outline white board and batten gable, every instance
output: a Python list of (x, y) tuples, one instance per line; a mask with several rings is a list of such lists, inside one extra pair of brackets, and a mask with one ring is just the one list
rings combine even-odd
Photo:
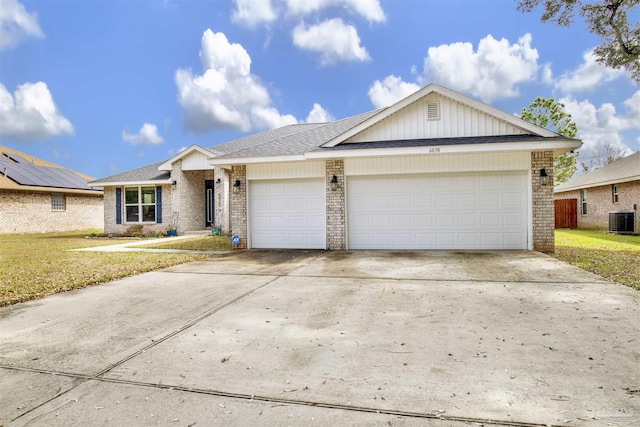
[(551, 131), (436, 84), (431, 84), (401, 100), (341, 135), (324, 144), (323, 147), (333, 147), (342, 144), (383, 141), (396, 141), (416, 139), (519, 135), (535, 135), (551, 138), (560, 136)]
[(481, 111), (455, 100), (440, 95), (436, 93), (431, 93), (385, 118), (344, 141), (344, 143), (357, 143), (390, 140), (399, 140), (464, 137), (529, 134), (526, 130), (504, 120)]
[(182, 171), (188, 171), (207, 170), (212, 168), (210, 161), (214, 154), (203, 148), (196, 145), (192, 145), (186, 149), (176, 154), (176, 155), (159, 166), (158, 170), (169, 171), (173, 170), (173, 164), (178, 160), (182, 159)]

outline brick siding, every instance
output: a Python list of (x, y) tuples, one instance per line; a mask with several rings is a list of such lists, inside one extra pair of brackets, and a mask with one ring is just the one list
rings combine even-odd
[[(326, 163), (326, 175), (325, 179), (326, 185), (326, 245), (328, 250), (346, 250), (345, 207), (345, 188), (344, 165), (344, 160), (328, 160)], [(330, 182), (334, 175), (337, 177), (338, 187), (335, 191), (332, 191)]]
[(171, 172), (171, 180), (176, 182), (176, 187), (171, 194), (171, 198), (173, 203), (172, 210), (172, 215), (177, 213), (178, 219), (177, 228), (179, 233), (185, 231), (201, 230), (205, 229), (206, 219), (206, 201), (205, 180), (214, 180), (214, 171), (210, 170), (182, 171), (182, 160), (180, 159), (173, 164), (173, 169)]
[[(231, 170), (229, 183), (230, 187), (230, 200), (231, 216), (230, 227), (233, 234), (241, 237), (241, 243), (240, 247), (246, 248), (247, 236), (247, 217), (248, 213), (247, 208), (247, 190), (246, 169), (246, 165), (234, 165)], [(240, 187), (237, 195), (233, 190), (233, 186), (236, 180), (240, 180)]]
[[(555, 227), (553, 199), (554, 201), (553, 187), (553, 153), (549, 151), (531, 153), (532, 199), (533, 247), (534, 250), (547, 253), (554, 252), (555, 248), (554, 229)], [(549, 177), (549, 181), (547, 185), (541, 185), (540, 170), (544, 168)]]
[[(555, 194), (555, 199), (567, 199), (574, 198), (578, 200), (578, 228), (587, 228), (608, 230), (609, 224), (609, 212), (617, 210), (633, 210), (633, 204), (640, 210), (640, 181), (629, 182), (616, 184), (618, 187), (618, 203), (613, 203), (612, 185), (607, 185), (587, 188), (587, 215), (582, 215), (582, 197), (581, 190), (576, 190)], [(636, 209), (635, 216), (635, 232), (640, 234), (640, 212)]]
[[(32, 233), (80, 230), (92, 228), (102, 229), (103, 225), (103, 194), (86, 194), (51, 192), (22, 191), (2, 190), (0, 192), (0, 233)], [(51, 198), (51, 194), (65, 194), (65, 211), (52, 211)]]

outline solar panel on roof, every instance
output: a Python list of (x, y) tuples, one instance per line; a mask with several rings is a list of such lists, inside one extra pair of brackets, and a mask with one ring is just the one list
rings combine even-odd
[(77, 189), (82, 189), (91, 190), (86, 181), (76, 174), (68, 169), (43, 166), (37, 166), (18, 155), (3, 153), (0, 157), (0, 170), (5, 171), (6, 167), (6, 176), (21, 185)]

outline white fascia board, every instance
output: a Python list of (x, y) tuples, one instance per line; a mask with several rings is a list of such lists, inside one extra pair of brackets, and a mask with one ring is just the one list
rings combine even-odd
[(640, 181), (640, 175), (635, 175), (637, 176), (633, 176), (622, 178), (610, 180), (598, 182), (588, 184), (576, 185), (570, 187), (566, 187), (560, 190), (555, 190), (554, 188), (554, 193), (561, 193), (571, 191), (609, 185), (635, 181)]
[(214, 154), (203, 148), (194, 144), (186, 149), (178, 153), (174, 156), (159, 166), (157, 170), (166, 171), (173, 171), (173, 163), (178, 160), (187, 156), (193, 152), (197, 151), (209, 158), (215, 157)]
[(442, 96), (447, 97), (475, 109), (498, 118), (518, 127), (537, 135), (547, 137), (556, 137), (558, 134), (529, 122), (491, 106), (434, 83), (432, 83), (396, 103), (342, 134), (323, 144), (322, 147), (330, 148), (335, 146), (379, 122), (423, 97), (431, 93), (436, 93)]
[(274, 156), (235, 158), (213, 158), (208, 161), (213, 166), (227, 166), (248, 164), (263, 163), (291, 162), (294, 161), (302, 161), (306, 160), (305, 155), (287, 155), (283, 156)]
[(484, 152), (527, 151), (554, 150), (568, 151), (581, 147), (581, 141), (547, 141), (523, 143), (522, 142), (506, 143), (472, 144), (456, 145), (427, 146), (417, 147), (387, 148), (325, 151), (313, 151), (305, 153), (305, 159), (337, 159), (344, 158), (393, 156), (448, 154)]
[(109, 182), (102, 182), (92, 185), (92, 183), (88, 183), (88, 185), (98, 187), (106, 187), (115, 186), (119, 187), (126, 186), (160, 185), (168, 185), (172, 183), (172, 180), (168, 179), (166, 180), (159, 180), (137, 181), (131, 181)]

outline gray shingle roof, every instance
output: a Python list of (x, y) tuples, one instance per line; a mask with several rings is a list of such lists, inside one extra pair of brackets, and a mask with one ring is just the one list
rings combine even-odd
[[(295, 155), (301, 155), (318, 147), (363, 122), (383, 110), (372, 111), (329, 123), (293, 125), (265, 132), (210, 148), (211, 151), (218, 150), (223, 154), (216, 159), (251, 157), (261, 157)], [(250, 144), (244, 141), (253, 138)]]
[(170, 172), (166, 171), (159, 171), (158, 168), (163, 162), (157, 163), (139, 168), (89, 182), (90, 185), (95, 186), (103, 183), (118, 182), (136, 182), (143, 181), (168, 180), (170, 177)]
[(612, 182), (622, 182), (636, 180), (640, 180), (640, 151), (611, 163), (584, 175), (576, 178), (568, 182), (558, 185), (553, 191), (560, 192), (603, 185)]
[(326, 125), (326, 123), (315, 123), (311, 124), (300, 124), (290, 125), (262, 132), (252, 135), (214, 146), (207, 149), (219, 157), (234, 152), (239, 151), (261, 144), (283, 138), (286, 138), (322, 126)]

